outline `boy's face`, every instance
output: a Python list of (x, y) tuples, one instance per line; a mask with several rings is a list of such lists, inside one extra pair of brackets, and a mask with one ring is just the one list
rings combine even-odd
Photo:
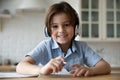
[(52, 38), (53, 38), (60, 44), (70, 44), (72, 39), (74, 35), (74, 27), (72, 25), (70, 18), (64, 13), (61, 13), (54, 15), (51, 22), (51, 34)]

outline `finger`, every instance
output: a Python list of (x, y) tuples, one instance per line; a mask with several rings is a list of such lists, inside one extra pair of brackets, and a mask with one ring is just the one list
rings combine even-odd
[(72, 64), (71, 67), (78, 68), (82, 67), (81, 66), (77, 64)]
[(61, 71), (61, 70), (63, 67), (64, 66), (63, 61), (65, 61), (65, 59), (61, 56), (59, 56), (53, 59), (51, 59), (50, 63), (52, 66), (53, 72), (57, 72)]
[(56, 57), (55, 59), (62, 61), (60, 62), (65, 62), (65, 61), (64, 57), (60, 56)]
[(63, 67), (61, 63), (59, 61), (55, 61), (53, 64), (55, 68), (56, 71), (54, 72), (58, 72), (61, 71), (62, 67)]
[(49, 66), (51, 67), (53, 72), (56, 72), (61, 71), (61, 66), (60, 61), (55, 59), (51, 59), (48, 65)]
[(74, 73), (74, 76), (80, 76), (78, 75), (80, 71), (80, 68), (77, 68)]
[(61, 56), (56, 58), (55, 59), (59, 62), (57, 63), (61, 64), (62, 68), (66, 63), (65, 58), (64, 60)]
[(85, 76), (83, 75), (87, 72), (86, 71), (85, 69), (81, 69), (78, 73), (75, 74), (78, 76)]
[(60, 56), (59, 56), (54, 59), (64, 59), (64, 57)]
[(54, 74), (56, 71), (56, 66), (53, 64), (51, 64), (51, 68)]
[(74, 77), (76, 77), (80, 70), (78, 67), (76, 70), (71, 70), (70, 73), (73, 74)]
[(75, 70), (71, 70), (70, 72), (69, 70), (69, 73), (74, 74), (75, 72)]
[(62, 63), (64, 62), (58, 61), (57, 60), (58, 67), (58, 69), (60, 72), (65, 64)]
[(86, 76), (92, 76), (93, 75), (92, 72), (88, 71), (87, 71), (84, 76), (88, 77)]
[(52, 59), (50, 62), (50, 65), (54, 73), (58, 71), (57, 68), (57, 64), (55, 60), (56, 59)]
[(76, 77), (75, 72), (75, 70), (72, 70), (68, 72), (73, 75), (75, 77)]
[(90, 73), (88, 71), (87, 71), (84, 76), (87, 76), (85, 77), (90, 76)]
[(67, 64), (67, 62), (63, 62), (63, 65)]

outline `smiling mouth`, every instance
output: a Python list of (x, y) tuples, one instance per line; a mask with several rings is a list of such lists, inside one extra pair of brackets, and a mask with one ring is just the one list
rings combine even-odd
[(68, 36), (66, 35), (61, 35), (57, 37), (61, 38), (66, 38)]

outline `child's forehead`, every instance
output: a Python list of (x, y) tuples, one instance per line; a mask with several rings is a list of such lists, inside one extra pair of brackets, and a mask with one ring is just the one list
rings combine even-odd
[(58, 19), (63, 19), (69, 21), (70, 21), (72, 17), (68, 14), (66, 13), (56, 13), (58, 14), (54, 14), (51, 19), (51, 20)]
[(70, 23), (71, 21), (71, 19), (67, 16), (63, 17), (65, 16), (56, 16), (52, 18), (51, 23), (51, 24), (56, 23), (60, 23), (58, 22), (65, 23)]

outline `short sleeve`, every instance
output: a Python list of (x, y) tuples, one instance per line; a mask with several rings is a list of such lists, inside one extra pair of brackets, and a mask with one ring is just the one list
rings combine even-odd
[(84, 59), (85, 57), (84, 61), (87, 66), (92, 67), (93, 66), (102, 59), (98, 54), (85, 43), (84, 48)]
[(34, 60), (36, 62), (34, 63), (38, 65), (39, 64), (43, 64), (43, 66), (46, 62), (47, 64), (48, 58), (49, 60), (48, 53), (46, 46), (47, 44), (43, 41), (39, 43), (32, 51), (27, 54), (27, 56), (31, 56)]

